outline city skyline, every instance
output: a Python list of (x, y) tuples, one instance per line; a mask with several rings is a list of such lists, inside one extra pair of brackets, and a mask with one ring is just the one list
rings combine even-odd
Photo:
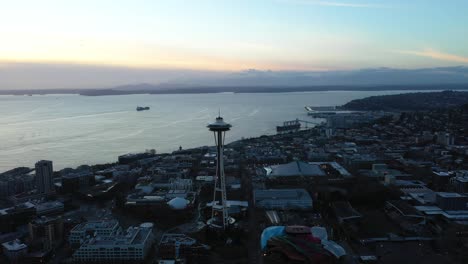
[(9, 0), (0, 0), (0, 236), (0, 263), (138, 264), (149, 263), (343, 263), (468, 263), (468, 44), (468, 0), (409, 0)]

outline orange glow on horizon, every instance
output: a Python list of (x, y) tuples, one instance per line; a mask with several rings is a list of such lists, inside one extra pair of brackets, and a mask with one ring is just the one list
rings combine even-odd
[(231, 61), (218, 59), (214, 60), (202, 60), (202, 59), (187, 61), (189, 60), (168, 60), (155, 62), (141, 61), (133, 61), (127, 62), (115, 60), (111, 61), (86, 60), (82, 59), (45, 59), (35, 58), (31, 59), (27, 58), (0, 58), (0, 66), (7, 66), (13, 64), (57, 64), (93, 66), (130, 68), (139, 69), (157, 69), (207, 71), (220, 71), (218, 72), (240, 71), (249, 69), (283, 71), (322, 71), (337, 70), (336, 68), (314, 67), (306, 64), (286, 63), (265, 63), (238, 61)]

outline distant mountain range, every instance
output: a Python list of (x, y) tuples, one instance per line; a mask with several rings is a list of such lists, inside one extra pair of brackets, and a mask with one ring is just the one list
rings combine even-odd
[(198, 87), (174, 88), (163, 88), (158, 86), (144, 85), (137, 85), (136, 87), (146, 87), (145, 89), (133, 88), (134, 86), (128, 86), (124, 89), (121, 88), (109, 89), (84, 90), (80, 91), (81, 95), (91, 96), (110, 95), (141, 94), (178, 94), (201, 93), (224, 93), (228, 92), (237, 93), (273, 93), (296, 92), (327, 91), (373, 91), (396, 90), (468, 90), (468, 84), (443, 84), (439, 85), (393, 85), (371, 86), (298, 86), (294, 87), (282, 86), (232, 86)]
[[(77, 93), (90, 96), (103, 95), (137, 94), (146, 93), (158, 94), (179, 93), (206, 93), (229, 92), (239, 93), (260, 92), (292, 92), (338, 90), (445, 90), (449, 89), (453, 90), (468, 89), (468, 67), (463, 66), (416, 69), (402, 69), (382, 68), (340, 71), (263, 71), (252, 69), (239, 72), (211, 72), (181, 71), (143, 70), (136, 75), (137, 69), (127, 73), (124, 69), (115, 68), (103, 74), (99, 74), (102, 69), (88, 69), (83, 66), (79, 69), (81, 74), (89, 76), (86, 80), (105, 78), (113, 81), (108, 83), (123, 82), (128, 79), (137, 80), (144, 80), (144, 83), (123, 85), (106, 88), (86, 89), (60, 89), (0, 90), (0, 94), (34, 94), (57, 93)], [(60, 78), (60, 68), (56, 66), (54, 70)], [(0, 88), (7, 89), (0, 78)], [(4, 76), (3, 80), (7, 80), (9, 76)], [(69, 73), (68, 78), (75, 76)], [(155, 76), (153, 84), (151, 76)]]
[(298, 89), (302, 90), (305, 87), (321, 87), (320, 90), (327, 88), (340, 87), (359, 87), (359, 89), (368, 89), (365, 87), (396, 86), (414, 86), (449, 84), (468, 84), (468, 67), (459, 66), (459, 67), (426, 68), (422, 69), (401, 69), (383, 68), (340, 71), (265, 71), (250, 69), (245, 71), (223, 74), (219, 76), (215, 76), (199, 78), (193, 77), (184, 79), (180, 78), (170, 81), (154, 85), (147, 83), (126, 85), (113, 88), (113, 90), (120, 90), (124, 91), (135, 90), (147, 90), (196, 89), (205, 88), (214, 90), (223, 88), (224, 91), (230, 91), (239, 90), (248, 91), (251, 87), (260, 90), (267, 87), (270, 89), (275, 88)]
[[(404, 69), (382, 68), (367, 69), (340, 71), (316, 71), (312, 72), (308, 71), (261, 71), (253, 69), (230, 74), (217, 79), (201, 80), (198, 85), (229, 86), (344, 86), (368, 86), (391, 85), (416, 85), (439, 84), (453, 84), (468, 83), (468, 67), (459, 66), (457, 67), (423, 68), (421, 69)], [(191, 83), (197, 85), (196, 81)]]

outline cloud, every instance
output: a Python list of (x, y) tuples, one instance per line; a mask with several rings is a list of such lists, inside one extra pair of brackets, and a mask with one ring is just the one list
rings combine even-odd
[(449, 61), (453, 62), (464, 63), (468, 63), (468, 57), (465, 57), (457, 55), (442, 52), (432, 49), (428, 48), (421, 51), (416, 51), (400, 50), (396, 51), (397, 53), (414, 55), (423, 57), (427, 57), (439, 60)]
[(339, 7), (360, 8), (386, 8), (386, 6), (375, 4), (352, 2), (342, 2), (344, 1), (338, 2), (334, 1), (316, 0), (280, 0), (281, 2), (285, 2), (301, 4), (315, 5), (324, 6)]

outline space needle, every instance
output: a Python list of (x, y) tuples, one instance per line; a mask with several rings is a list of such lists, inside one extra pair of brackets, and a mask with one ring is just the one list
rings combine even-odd
[[(226, 193), (226, 187), (224, 169), (224, 158), (223, 151), (225, 136), (226, 131), (230, 131), (231, 125), (226, 123), (219, 114), (215, 122), (208, 125), (209, 130), (213, 132), (217, 149), (216, 177), (215, 178), (214, 194), (212, 206), (212, 218), (208, 220), (207, 224), (212, 227), (225, 229), (230, 224), (234, 222), (234, 219), (230, 218), (228, 214), (227, 202)], [(219, 193), (221, 200), (219, 204), (217, 197)]]

